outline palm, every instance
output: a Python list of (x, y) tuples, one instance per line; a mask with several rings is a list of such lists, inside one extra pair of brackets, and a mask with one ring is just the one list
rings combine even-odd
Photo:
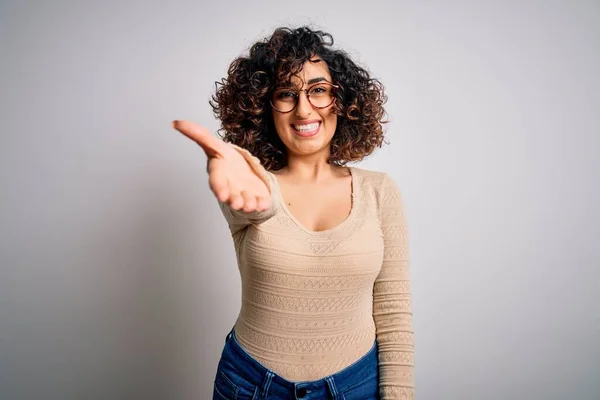
[(257, 175), (242, 155), (230, 145), (215, 137), (204, 127), (188, 121), (175, 121), (173, 127), (194, 141), (201, 146), (208, 158), (209, 186), (219, 201), (227, 203), (235, 210), (241, 209), (246, 212), (261, 211), (270, 207), (271, 199), (268, 187)]

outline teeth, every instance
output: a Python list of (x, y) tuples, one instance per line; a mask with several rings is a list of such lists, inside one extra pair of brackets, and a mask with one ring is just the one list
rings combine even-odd
[(303, 125), (293, 125), (294, 129), (298, 130), (299, 131), (312, 131), (318, 128), (319, 124), (317, 121), (316, 123), (314, 123)]

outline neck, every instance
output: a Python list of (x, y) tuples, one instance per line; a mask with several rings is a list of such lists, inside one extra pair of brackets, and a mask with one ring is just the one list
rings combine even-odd
[(282, 172), (295, 178), (300, 181), (304, 181), (317, 182), (331, 177), (334, 173), (335, 166), (334, 166), (326, 162), (329, 154), (313, 154), (315, 155), (301, 156), (288, 155), (288, 163)]

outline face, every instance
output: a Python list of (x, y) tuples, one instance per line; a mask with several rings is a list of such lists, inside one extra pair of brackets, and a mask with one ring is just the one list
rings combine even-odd
[(318, 105), (319, 101), (318, 97), (328, 87), (326, 84), (316, 85), (319, 81), (333, 83), (326, 63), (315, 56), (304, 63), (303, 68), (297, 76), (292, 77), (293, 90), (283, 91), (277, 90), (274, 96), (281, 99), (290, 98), (293, 94), (298, 93), (297, 106), (292, 111), (285, 113), (272, 110), (275, 127), (278, 135), (288, 150), (288, 155), (299, 156), (315, 155), (322, 153), (324, 157), (329, 156), (330, 144), (337, 126), (337, 116), (334, 111), (334, 103), (324, 108), (315, 108), (308, 100), (306, 92), (300, 90), (311, 88), (311, 101)]

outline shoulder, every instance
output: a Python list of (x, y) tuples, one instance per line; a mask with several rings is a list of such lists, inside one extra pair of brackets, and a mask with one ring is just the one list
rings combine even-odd
[(365, 189), (374, 190), (377, 194), (391, 190), (397, 190), (398, 188), (394, 180), (389, 173), (378, 171), (354, 167), (350, 167), (353, 174), (361, 187)]
[(402, 207), (402, 198), (399, 187), (395, 180), (391, 177), (389, 173), (379, 171), (369, 170), (361, 168), (351, 167), (361, 194), (364, 199), (379, 211), (383, 208), (394, 207)]

